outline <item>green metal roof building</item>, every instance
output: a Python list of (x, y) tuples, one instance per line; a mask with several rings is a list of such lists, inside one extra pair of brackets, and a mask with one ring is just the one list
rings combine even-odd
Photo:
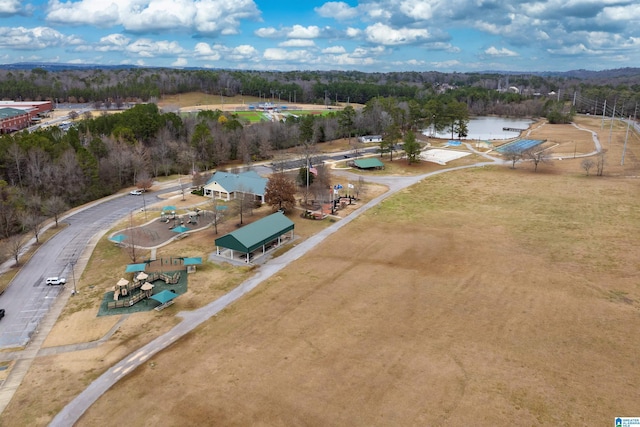
[(364, 158), (360, 159), (354, 160), (354, 165), (360, 169), (384, 169), (384, 163), (383, 163), (377, 158)]
[(244, 262), (249, 263), (254, 252), (260, 249), (263, 256), (269, 248), (282, 245), (282, 236), (291, 231), (290, 239), (293, 239), (294, 233), (294, 223), (282, 213), (277, 212), (225, 235), (215, 240), (215, 244), (217, 247), (216, 253), (220, 256), (222, 252), (221, 248), (230, 250), (230, 258), (233, 259), (236, 252), (245, 258)]

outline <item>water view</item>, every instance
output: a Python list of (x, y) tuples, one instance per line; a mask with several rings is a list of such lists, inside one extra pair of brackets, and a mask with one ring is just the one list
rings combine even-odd
[[(470, 119), (468, 126), (468, 136), (461, 139), (470, 140), (499, 140), (515, 138), (519, 136), (519, 131), (514, 131), (504, 130), (504, 128), (515, 129), (527, 129), (533, 121), (529, 119), (520, 119), (496, 117), (475, 117)], [(437, 133), (435, 137), (446, 139), (451, 139), (451, 132), (444, 132), (442, 133)], [(432, 136), (432, 129), (424, 129), (423, 134)], [(458, 139), (455, 134), (453, 139)]]

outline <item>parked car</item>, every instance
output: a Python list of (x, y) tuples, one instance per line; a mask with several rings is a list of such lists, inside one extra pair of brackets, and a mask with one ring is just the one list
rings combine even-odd
[(133, 190), (128, 194), (133, 195), (140, 195), (144, 192), (141, 190)]
[(5, 315), (5, 309), (0, 309), (0, 319), (2, 319)]
[(46, 284), (47, 286), (58, 285), (63, 285), (66, 283), (66, 279), (61, 277), (50, 277), (46, 279)]

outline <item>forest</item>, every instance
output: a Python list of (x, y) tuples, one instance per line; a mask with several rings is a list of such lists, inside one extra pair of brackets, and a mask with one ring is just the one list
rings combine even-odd
[[(280, 150), (319, 144), (336, 139), (370, 134), (383, 136), (382, 149), (399, 141), (410, 131), (415, 134), (428, 127), (450, 131), (455, 136), (464, 136), (469, 116), (490, 114), (518, 117), (547, 117), (555, 122), (569, 121), (575, 112), (635, 117), (640, 91), (640, 70), (609, 74), (607, 84), (598, 83), (593, 77), (483, 74), (319, 72), (284, 72), (123, 68), (119, 69), (74, 69), (53, 71), (35, 67), (28, 70), (0, 69), (0, 95), (3, 99), (24, 100), (51, 100), (57, 103), (90, 103), (95, 107), (122, 110), (118, 114), (82, 115), (68, 131), (55, 127), (0, 136), (0, 239), (31, 232), (36, 234), (44, 218), (56, 218), (67, 209), (114, 193), (124, 188), (148, 182), (154, 177), (205, 171), (275, 158)], [(359, 104), (363, 107), (338, 109), (327, 115), (302, 115), (277, 122), (247, 123), (235, 114), (217, 110), (186, 114), (161, 110), (157, 103), (163, 96), (194, 91), (228, 97), (239, 95), (324, 105), (339, 103)]]

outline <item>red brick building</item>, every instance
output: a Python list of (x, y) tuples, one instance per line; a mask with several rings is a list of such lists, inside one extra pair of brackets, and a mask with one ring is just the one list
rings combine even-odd
[(0, 133), (9, 133), (24, 129), (39, 121), (41, 117), (48, 115), (53, 109), (52, 101), (0, 101)]
[(22, 109), (2, 107), (0, 105), (0, 133), (5, 134), (21, 130), (29, 127), (32, 123), (30, 113)]

